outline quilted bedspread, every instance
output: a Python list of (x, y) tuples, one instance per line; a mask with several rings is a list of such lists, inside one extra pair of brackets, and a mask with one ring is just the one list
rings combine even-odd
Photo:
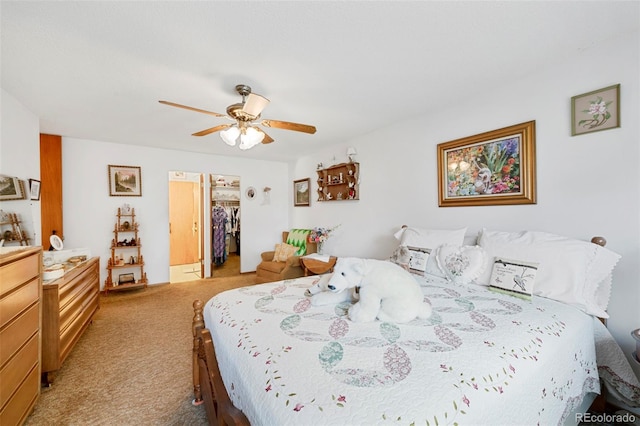
[(486, 287), (453, 285), (436, 278), (418, 278), (426, 300), (433, 306), (433, 315), (428, 319), (399, 324), (381, 322), (353, 323), (347, 317), (348, 304), (314, 307), (303, 293), (317, 277), (306, 277), (226, 291), (212, 298), (205, 305), (205, 323), (212, 333), (223, 380), (234, 405), (243, 411), (253, 425), (371, 425), (375, 424), (418, 425), (470, 424), (475, 425), (559, 424), (580, 404), (586, 392), (599, 392), (598, 371), (595, 358), (593, 320), (580, 311), (549, 299), (535, 297), (529, 301), (489, 291)]

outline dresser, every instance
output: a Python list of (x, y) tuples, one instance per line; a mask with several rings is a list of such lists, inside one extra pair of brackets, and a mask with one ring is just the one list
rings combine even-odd
[(41, 336), (40, 332), (41, 316), (41, 285), (42, 251), (39, 246), (21, 249), (6, 253), (0, 252), (0, 424), (4, 426), (19, 425), (23, 423), (33, 408), (40, 394), (40, 360)]
[(55, 378), (55, 375), (85, 330), (90, 324), (94, 315), (99, 308), (99, 257), (93, 257), (66, 271), (63, 277), (52, 281), (43, 283), (42, 305), (42, 371), (43, 381), (47, 384), (51, 384)]

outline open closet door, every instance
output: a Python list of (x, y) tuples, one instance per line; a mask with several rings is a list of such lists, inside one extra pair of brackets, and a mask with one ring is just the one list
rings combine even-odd
[(211, 269), (213, 277), (240, 275), (240, 229), (241, 225), (240, 214), (240, 176), (211, 174), (211, 184)]

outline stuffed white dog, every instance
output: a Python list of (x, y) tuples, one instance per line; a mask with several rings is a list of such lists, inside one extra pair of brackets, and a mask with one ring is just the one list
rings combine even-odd
[(368, 322), (377, 319), (387, 322), (404, 323), (411, 321), (416, 318), (428, 318), (432, 312), (431, 306), (423, 301), (423, 294), (419, 285), (411, 274), (401, 267), (391, 262), (371, 259), (349, 258), (339, 258), (334, 268), (334, 271), (326, 287), (332, 292), (338, 293), (350, 288), (359, 287), (360, 300), (349, 308), (349, 318), (355, 322)]
[(348, 302), (352, 303), (358, 300), (359, 296), (356, 288), (348, 289), (338, 292), (329, 291), (328, 285), (332, 275), (333, 274), (330, 273), (321, 275), (319, 279), (315, 281), (313, 285), (305, 291), (305, 295), (311, 297), (311, 304), (314, 306), (318, 306), (342, 303), (343, 302)]

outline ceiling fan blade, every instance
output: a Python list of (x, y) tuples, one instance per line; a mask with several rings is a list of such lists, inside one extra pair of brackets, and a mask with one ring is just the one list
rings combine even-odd
[(210, 115), (217, 117), (227, 117), (225, 116), (227, 115), (200, 109), (188, 106), (162, 100), (158, 101), (163, 104), (171, 106), (185, 109)]
[(277, 128), (313, 134), (316, 132), (315, 126), (276, 120), (268, 120), (264, 119), (266, 120), (262, 120), (261, 124), (265, 126), (273, 128)]
[(263, 96), (252, 93), (250, 93), (242, 109), (244, 112), (255, 117), (258, 117), (265, 107), (269, 104), (269, 100)]
[(221, 125), (215, 126), (192, 134), (192, 136), (204, 136), (218, 131), (223, 130), (232, 126), (232, 124), (223, 124)]
[(272, 138), (262, 130), (260, 130), (263, 134), (264, 132), (264, 137), (262, 141), (260, 142), (263, 144), (268, 144), (274, 142), (274, 139)]

